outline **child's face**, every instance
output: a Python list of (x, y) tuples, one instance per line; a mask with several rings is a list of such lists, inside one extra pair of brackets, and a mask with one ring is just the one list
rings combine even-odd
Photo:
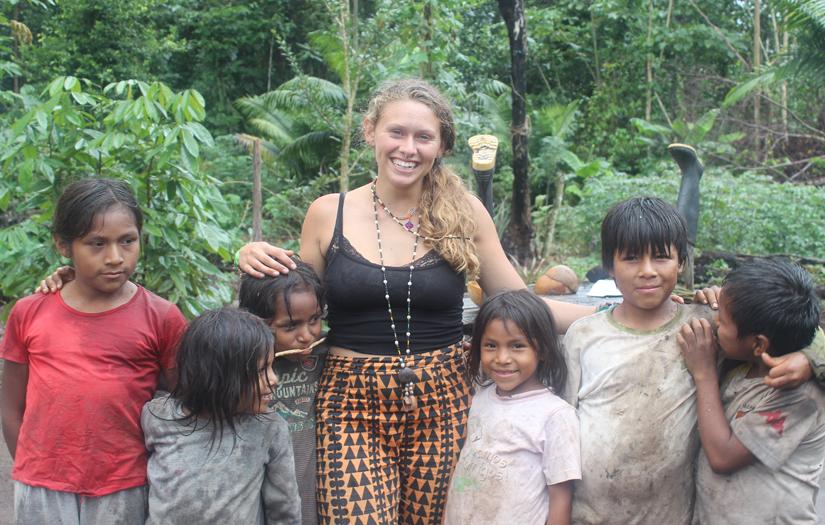
[[(321, 329), (321, 311), (315, 293), (310, 290), (297, 290), (290, 293), (289, 298), (290, 307), (288, 312), (283, 295), (277, 298), (275, 306), (275, 316), (271, 322), (270, 326), (276, 338), (276, 351), (281, 351), (299, 348), (306, 348), (320, 337)], [(300, 358), (300, 354), (296, 354), (296, 358)]]
[(278, 382), (277, 377), (272, 367), (274, 359), (274, 350), (266, 358), (259, 361), (258, 366), (259, 375), (258, 378), (258, 385), (260, 396), (256, 403), (253, 403), (252, 411), (255, 413), (262, 413), (270, 411), (269, 404), (273, 398), (273, 393)]
[(140, 237), (133, 213), (123, 206), (115, 205), (95, 217), (89, 232), (84, 236), (74, 240), (69, 244), (58, 241), (58, 248), (63, 256), (71, 258), (74, 266), (77, 284), (98, 295), (110, 295), (118, 292), (134, 272), (140, 253)]
[(612, 275), (618, 288), (622, 294), (624, 307), (640, 311), (651, 311), (659, 309), (669, 301), (672, 292), (676, 286), (678, 275), (681, 269), (678, 252), (675, 246), (671, 244), (669, 253), (654, 253), (649, 249), (642, 255), (633, 255), (623, 252), (614, 253)]
[(753, 361), (756, 357), (753, 351), (754, 345), (753, 336), (747, 336), (739, 339), (738, 329), (730, 315), (729, 304), (725, 295), (723, 288), (719, 298), (719, 308), (716, 318), (717, 329), (716, 333), (718, 345), (722, 350), (727, 358), (743, 361)]
[(542, 386), (536, 375), (539, 362), (536, 350), (525, 335), (514, 322), (495, 319), (488, 323), (482, 336), (480, 347), (480, 363), (485, 376), (491, 379), (496, 383), (497, 391), (500, 395), (511, 395), (534, 390)]

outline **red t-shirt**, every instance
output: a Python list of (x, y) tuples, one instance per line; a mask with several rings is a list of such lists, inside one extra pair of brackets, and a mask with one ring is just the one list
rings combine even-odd
[(103, 313), (85, 313), (75, 310), (64, 303), (60, 294), (35, 294), (19, 300), (12, 309), (0, 347), (0, 358), (29, 366), (25, 413), (19, 435), (12, 475), (13, 479), (29, 485), (90, 496), (99, 496), (146, 484), (147, 458), (140, 423), (142, 406), (153, 397), (160, 369), (174, 368), (177, 345), (187, 322), (174, 304), (139, 287), (128, 303)]

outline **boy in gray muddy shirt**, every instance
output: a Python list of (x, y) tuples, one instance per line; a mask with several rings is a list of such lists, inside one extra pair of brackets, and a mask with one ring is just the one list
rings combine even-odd
[[(317, 275), (308, 265), (295, 257), (296, 268), (283, 275), (258, 279), (246, 275), (242, 277), (239, 293), (239, 306), (264, 319), (270, 326), (276, 338), (274, 369), (278, 377), (278, 385), (274, 397), (274, 410), (287, 421), (292, 442), (296, 473), (301, 501), (303, 525), (316, 525), (318, 521), (315, 492), (316, 469), (315, 398), (327, 351), (326, 345), (317, 344), (321, 335), (321, 319), (324, 307), (322, 287)], [(280, 356), (285, 351), (288, 355)]]
[[(687, 238), (684, 220), (671, 205), (658, 198), (640, 197), (620, 203), (609, 212), (602, 223), (602, 260), (623, 296), (623, 302), (609, 310), (578, 320), (568, 329), (564, 341), (569, 377), (564, 399), (576, 406), (581, 428), (582, 480), (575, 485), (571, 522), (578, 524), (614, 524), (687, 525), (691, 520), (694, 489), (693, 464), (698, 448), (695, 386), (681, 356), (675, 336), (683, 324), (694, 318), (709, 318), (712, 312), (706, 306), (676, 304), (670, 298), (685, 258)], [(803, 377), (810, 378), (810, 366), (802, 359)]]
[[(814, 502), (825, 456), (825, 393), (810, 381), (792, 389), (780, 390), (769, 387), (762, 380), (768, 369), (764, 353), (776, 359), (811, 343), (815, 336), (820, 316), (820, 308), (811, 277), (801, 267), (782, 260), (756, 260), (732, 271), (727, 277), (720, 296), (716, 335), (707, 320), (695, 320), (683, 327), (677, 338), (696, 385), (699, 410), (699, 429), (702, 447), (697, 466), (697, 498), (694, 522), (704, 524), (724, 523), (733, 525), (783, 523), (791, 525), (814, 524), (816, 520)], [(727, 374), (720, 390), (717, 368), (717, 345), (736, 367)]]

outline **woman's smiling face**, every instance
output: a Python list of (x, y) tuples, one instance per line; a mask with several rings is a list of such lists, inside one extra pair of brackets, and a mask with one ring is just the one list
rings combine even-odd
[(426, 104), (407, 99), (388, 103), (383, 109), (379, 118), (374, 124), (368, 120), (364, 120), (364, 131), (366, 140), (374, 147), (379, 179), (386, 180), (394, 185), (406, 187), (419, 183), (432, 168), (435, 161), (443, 152), (440, 133), (440, 123), (434, 112)]

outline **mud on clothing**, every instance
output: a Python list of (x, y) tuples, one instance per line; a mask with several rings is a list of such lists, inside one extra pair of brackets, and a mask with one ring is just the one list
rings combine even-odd
[(100, 496), (146, 484), (146, 456), (140, 424), (140, 409), (154, 394), (160, 369), (174, 368), (176, 346), (187, 323), (176, 306), (138, 286), (137, 291), (127, 303), (102, 313), (81, 313), (63, 302), (61, 294), (35, 294), (19, 300), (12, 309), (0, 350), (0, 358), (29, 366), (25, 408), (12, 474), (13, 479), (28, 485), (87, 496)]
[(234, 422), (237, 436), (227, 427), (223, 429), (223, 438), (218, 441), (219, 433), (213, 436), (213, 424), (199, 420), (195, 428), (190, 420), (183, 420), (183, 413), (179, 402), (167, 394), (157, 397), (145, 405), (141, 418), (148, 452), (149, 506), (147, 525), (211, 523), (264, 524), (285, 524), (296, 525), (301, 522), (300, 500), (295, 477), (294, 462), (287, 425), (276, 412), (256, 415), (248, 414), (237, 416)]
[(302, 525), (315, 525), (318, 521), (316, 498), (316, 425), (315, 400), (319, 382), (328, 350), (326, 344), (320, 344), (310, 355), (297, 358), (280, 358), (274, 361), (273, 368), (278, 376), (278, 384), (275, 394), (276, 403), (274, 409), (288, 424), (294, 456), (296, 476), (301, 500)]
[(690, 374), (684, 364), (675, 335), (684, 323), (693, 318), (710, 317), (709, 307), (696, 305), (678, 305), (674, 319), (654, 331), (644, 332), (628, 329), (613, 320), (613, 309), (588, 316), (573, 323), (566, 333), (564, 344), (569, 373), (565, 399), (577, 407), (581, 430), (582, 480), (576, 483), (573, 503), (572, 522), (576, 524), (628, 525), (632, 524), (669, 525), (685, 525), (690, 523), (694, 490), (693, 464), (699, 445), (697, 425), (695, 388)]
[(445, 525), (483, 524), (494, 525), (542, 525), (546, 523), (549, 510), (548, 486), (575, 479), (581, 479), (579, 425), (573, 408), (546, 388), (509, 396), (498, 396), (494, 383), (480, 389), (473, 398), (469, 416), (467, 437), (451, 482), (447, 501)]
[(794, 389), (782, 390), (772, 388), (764, 384), (762, 378), (745, 378), (749, 365), (743, 365), (731, 372), (722, 387), (721, 394), (726, 416), (735, 435), (756, 458), (756, 462), (730, 475), (717, 474), (712, 471), (704, 451), (700, 452), (697, 470), (697, 498), (694, 522), (704, 525), (724, 524), (735, 525), (782, 524), (799, 525), (816, 523), (815, 501), (825, 456), (825, 393), (811, 381)]

